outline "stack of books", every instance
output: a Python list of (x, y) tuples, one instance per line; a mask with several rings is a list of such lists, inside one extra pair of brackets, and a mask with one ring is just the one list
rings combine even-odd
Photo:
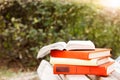
[(111, 58), (111, 49), (103, 48), (95, 48), (95, 44), (94, 46), (93, 42), (89, 41), (80, 41), (72, 40), (74, 41), (69, 41), (66, 45), (64, 42), (64, 47), (62, 47), (59, 43), (59, 48), (58, 45), (52, 45), (51, 49), (50, 50), (50, 62), (53, 66), (53, 73), (56, 74), (63, 74), (80, 75), (90, 75), (88, 74), (92, 75), (107, 76), (114, 71), (114, 64), (113, 66), (114, 61)]

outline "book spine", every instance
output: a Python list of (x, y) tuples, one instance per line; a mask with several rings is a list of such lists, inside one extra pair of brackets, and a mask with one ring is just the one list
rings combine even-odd
[(85, 52), (75, 51), (67, 51), (55, 50), (51, 50), (50, 55), (50, 56), (54, 57), (65, 58), (69, 58), (82, 59), (87, 59), (85, 60), (91, 59), (89, 57), (89, 53)]
[(67, 65), (55, 64), (53, 67), (54, 71), (53, 69), (54, 74), (85, 74), (83, 75), (87, 74), (91, 74), (92, 76), (92, 74), (96, 75), (107, 76), (107, 71), (105, 67), (89, 66), (81, 66)]

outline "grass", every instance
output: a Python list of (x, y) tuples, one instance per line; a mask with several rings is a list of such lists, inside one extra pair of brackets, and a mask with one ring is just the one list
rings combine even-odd
[[(11, 77), (15, 75), (16, 73), (11, 70), (6, 68), (7, 67), (4, 67), (0, 68), (0, 76), (4, 77)], [(0, 78), (1, 78), (2, 77), (0, 77)]]
[(37, 73), (35, 72), (27, 71), (29, 72), (25, 71), (27, 72), (23, 72), (20, 70), (19, 69), (16, 73), (16, 70), (12, 69), (8, 69), (5, 67), (0, 67), (0, 80), (15, 80), (13, 79), (18, 80), (39, 80)]

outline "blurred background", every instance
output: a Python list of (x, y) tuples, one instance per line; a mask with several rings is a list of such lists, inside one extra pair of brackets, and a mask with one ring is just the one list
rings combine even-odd
[(93, 41), (96, 47), (105, 48), (110, 48), (112, 49), (111, 54), (112, 54), (112, 58), (117, 58), (120, 54), (120, 1), (118, 0), (0, 0), (0, 67), (7, 69), (7, 70), (12, 68), (14, 72), (21, 71), (36, 71), (37, 68), (41, 60), (44, 59), (49, 60), (49, 55), (41, 59), (36, 59), (37, 54), (40, 48), (44, 46), (55, 42), (62, 41), (68, 42), (70, 40), (89, 40)]

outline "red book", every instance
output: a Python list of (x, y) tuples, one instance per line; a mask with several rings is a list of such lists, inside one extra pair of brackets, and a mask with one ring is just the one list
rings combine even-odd
[(76, 74), (74, 75), (78, 74), (82, 74), (86, 75), (84, 74), (96, 75), (105, 76), (109, 75), (113, 70), (114, 72), (114, 67), (113, 63), (115, 62), (109, 62), (104, 64), (103, 64), (99, 66), (83, 66), (69, 65), (57, 64), (53, 65), (53, 70), (54, 74)]
[(50, 56), (54, 57), (65, 58), (70, 58), (83, 59), (92, 59), (101, 57), (110, 56), (112, 55), (110, 53), (111, 49), (101, 48), (97, 48), (93, 51), (75, 51), (61, 50), (51, 50)]

